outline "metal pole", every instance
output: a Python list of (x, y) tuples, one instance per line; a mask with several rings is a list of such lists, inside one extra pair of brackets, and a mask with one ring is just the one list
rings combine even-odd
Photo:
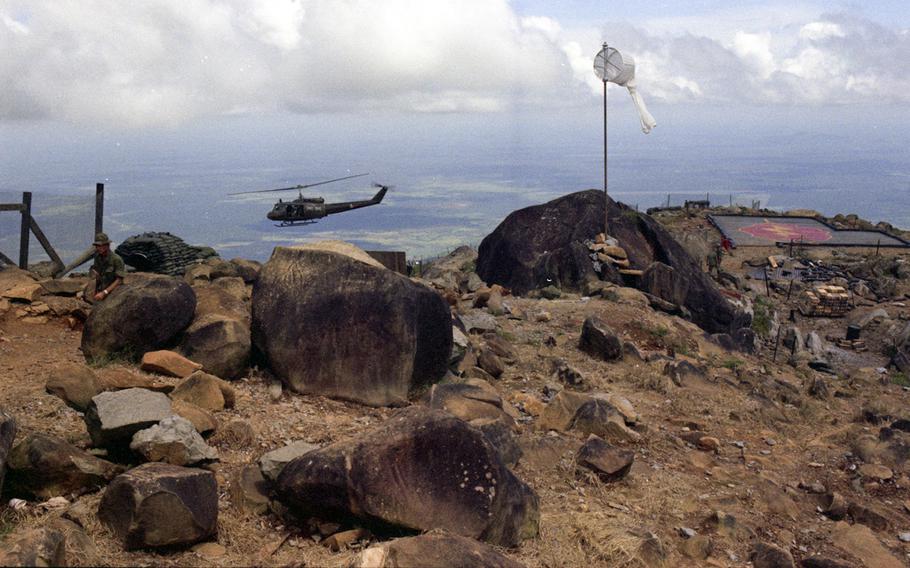
[(103, 217), (104, 195), (104, 183), (96, 183), (95, 221), (94, 232), (92, 236), (94, 239), (94, 235), (103, 231)]
[[(604, 188), (605, 202), (604, 235), (609, 237), (609, 224), (608, 213), (609, 209), (608, 202), (608, 146), (607, 97), (607, 80), (605, 74), (603, 81), (603, 102), (604, 144)], [(605, 41), (602, 46), (604, 57), (604, 64), (606, 68), (607, 43)]]
[(20, 241), (19, 268), (27, 271), (28, 262), (29, 242), (31, 220), (31, 206), (32, 192), (23, 192), (22, 198)]

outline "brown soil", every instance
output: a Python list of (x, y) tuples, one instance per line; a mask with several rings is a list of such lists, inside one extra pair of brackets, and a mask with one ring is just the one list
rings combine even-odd
[[(910, 527), (908, 477), (896, 467), (894, 479), (880, 484), (860, 477), (853, 467), (861, 463), (849, 454), (851, 441), (861, 433), (877, 434), (878, 427), (861, 421), (862, 408), (883, 402), (910, 414), (910, 393), (867, 368), (842, 379), (825, 376), (833, 396), (823, 401), (806, 394), (815, 372), (770, 361), (770, 350), (760, 357), (727, 352), (707, 341), (693, 324), (631, 303), (566, 296), (555, 301), (506, 298), (506, 303), (527, 318), (498, 317), (499, 335), (513, 344), (519, 356), (494, 385), (520, 416), (523, 457), (513, 471), (539, 493), (541, 506), (540, 536), (505, 554), (530, 566), (646, 565), (643, 538), (626, 531), (639, 528), (655, 533), (664, 547), (667, 566), (746, 566), (752, 545), (761, 540), (789, 549), (797, 559), (819, 554), (866, 566), (876, 566), (876, 553), (908, 562), (910, 545), (899, 542), (897, 535)], [(72, 564), (183, 566), (289, 565), (345, 566), (357, 551), (330, 552), (304, 527), (286, 526), (276, 515), (248, 516), (239, 513), (228, 496), (231, 473), (267, 451), (298, 439), (324, 445), (370, 429), (393, 411), (284, 392), (278, 401), (268, 397), (268, 377), (256, 371), (234, 384), (238, 394), (236, 408), (216, 413), (221, 425), (238, 418), (249, 422), (258, 434), (253, 445), (239, 449), (219, 447), (221, 462), (214, 466), (220, 490), (218, 543), (224, 547), (224, 555), (206, 556), (191, 549), (126, 553), (102, 526), (89, 516), (86, 529), (97, 548), (97, 555), (69, 557)], [(628, 446), (635, 451), (635, 464), (625, 480), (606, 484), (576, 469), (574, 455), (584, 440), (576, 433), (541, 432), (535, 428), (536, 418), (517, 409), (524, 395), (544, 401), (548, 386), (562, 388), (552, 370), (556, 357), (581, 371), (589, 391), (615, 393), (627, 398), (642, 416), (642, 442)], [(0, 403), (19, 420), (20, 436), (36, 431), (53, 433), (85, 448), (89, 441), (81, 415), (44, 391), (45, 377), (60, 363), (81, 361), (80, 335), (54, 320), (44, 325), (21, 322), (10, 310), (0, 321)], [(666, 361), (605, 363), (589, 357), (576, 348), (583, 319), (596, 314), (645, 352), (673, 352), (707, 368), (706, 376), (677, 386), (662, 372)], [(892, 527), (874, 532), (874, 542), (858, 541), (846, 525), (829, 520), (817, 511), (818, 497), (799, 488), (799, 482), (819, 482), (850, 500), (878, 509), (892, 519)], [(44, 524), (53, 515), (32, 502), (25, 513), (1, 512), (5, 532)], [(698, 429), (721, 440), (718, 453), (699, 451), (678, 437), (688, 429)], [(691, 549), (700, 548), (680, 535), (680, 527), (693, 528), (709, 556), (701, 559)], [(879, 368), (888, 360), (871, 350), (854, 366)], [(709, 520), (718, 510), (736, 518), (733, 529), (720, 529)], [(78, 498), (94, 512), (100, 493)], [(543, 310), (552, 315), (549, 322), (537, 322), (533, 316)], [(117, 364), (96, 370), (100, 374), (117, 372)]]

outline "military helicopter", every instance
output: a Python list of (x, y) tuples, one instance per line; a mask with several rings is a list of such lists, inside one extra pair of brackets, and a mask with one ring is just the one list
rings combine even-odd
[(366, 200), (332, 203), (326, 204), (323, 197), (304, 197), (300, 190), (326, 184), (369, 175), (364, 173), (309, 184), (297, 185), (292, 187), (232, 193), (228, 195), (235, 195), (282, 191), (298, 190), (298, 198), (290, 201), (279, 200), (267, 214), (268, 219), (280, 222), (275, 226), (283, 227), (316, 223), (318, 219), (322, 218), (328, 215), (379, 204), (390, 187), (374, 182), (373, 187), (378, 187), (379, 191), (370, 199)]

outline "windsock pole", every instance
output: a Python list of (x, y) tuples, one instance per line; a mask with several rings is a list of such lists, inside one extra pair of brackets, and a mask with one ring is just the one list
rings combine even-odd
[[(604, 236), (609, 236), (608, 203), (608, 166), (607, 149), (608, 135), (607, 112), (607, 80), (605, 75), (603, 81), (603, 97), (604, 149), (604, 183), (603, 181), (605, 200)], [(607, 43), (603, 42), (602, 51), (605, 55), (604, 59), (606, 60), (607, 47)]]

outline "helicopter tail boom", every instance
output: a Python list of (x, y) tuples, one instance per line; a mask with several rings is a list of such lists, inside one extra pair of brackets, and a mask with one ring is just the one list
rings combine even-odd
[(372, 198), (368, 200), (334, 203), (325, 204), (325, 215), (327, 215), (378, 204), (380, 204), (389, 188), (386, 186), (380, 186), (380, 189)]

